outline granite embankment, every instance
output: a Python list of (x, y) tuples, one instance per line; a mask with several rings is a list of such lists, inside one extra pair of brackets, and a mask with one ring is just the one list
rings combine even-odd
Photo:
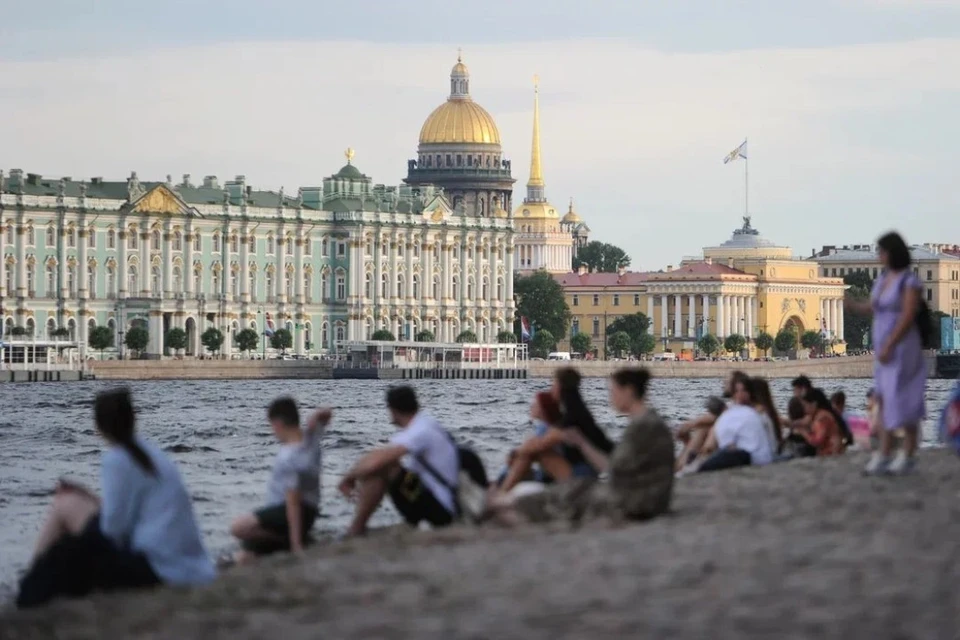
[(862, 478), (862, 455), (828, 460), (808, 459), (774, 466), (687, 477), (677, 482), (672, 513), (650, 522), (618, 527), (600, 522), (509, 531), (459, 529), (430, 533), (388, 533), (346, 543), (317, 546), (299, 561), (287, 556), (229, 572), (209, 588), (191, 591), (166, 590), (61, 603), (33, 612), (0, 611), (0, 637), (9, 640), (41, 638), (284, 638), (506, 638), (543, 639), (623, 637), (640, 638), (835, 639), (884, 638), (935, 640), (957, 638), (960, 613), (960, 460), (945, 450), (923, 451), (918, 474), (908, 478)]
[[(657, 378), (721, 378), (738, 369), (750, 374), (772, 378), (791, 378), (801, 374), (816, 378), (870, 378), (873, 374), (873, 359), (869, 356), (762, 362), (661, 362), (587, 361), (557, 362), (533, 361), (529, 363), (529, 377), (550, 377), (558, 366), (575, 366), (585, 377), (604, 377), (620, 367), (641, 365), (649, 367)], [(187, 379), (324, 379), (334, 377), (334, 361), (296, 360), (292, 361), (270, 360), (218, 360), (170, 359), (159, 361), (91, 361), (90, 370), (96, 378), (120, 380)], [(384, 369), (379, 372), (380, 377), (400, 378), (400, 370)], [(928, 362), (931, 377), (936, 370), (936, 358), (930, 355)]]

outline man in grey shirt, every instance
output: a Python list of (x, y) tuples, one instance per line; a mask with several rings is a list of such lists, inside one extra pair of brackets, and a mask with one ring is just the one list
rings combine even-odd
[(332, 415), (330, 409), (320, 409), (310, 419), (306, 429), (301, 429), (296, 403), (287, 396), (274, 401), (268, 409), (268, 418), (274, 433), (281, 445), (276, 457), (267, 486), (266, 505), (257, 511), (238, 517), (231, 526), (231, 532), (241, 543), (243, 549), (235, 558), (238, 563), (248, 562), (256, 556), (282, 551), (302, 552), (305, 538), (319, 515), (321, 452), (319, 440)]

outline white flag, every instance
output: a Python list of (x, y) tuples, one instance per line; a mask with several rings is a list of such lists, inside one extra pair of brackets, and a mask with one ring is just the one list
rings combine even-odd
[(723, 161), (725, 165), (726, 164), (739, 158), (747, 159), (747, 142), (745, 139), (744, 142), (726, 156)]

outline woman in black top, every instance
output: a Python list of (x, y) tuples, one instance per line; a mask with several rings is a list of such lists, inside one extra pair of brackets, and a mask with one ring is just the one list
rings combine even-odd
[[(560, 404), (562, 413), (560, 429), (576, 428), (592, 446), (607, 455), (614, 449), (614, 444), (598, 426), (584, 401), (580, 392), (581, 376), (576, 369), (566, 367), (557, 370), (554, 375), (552, 393)], [(591, 466), (578, 448), (563, 444), (562, 449), (563, 456), (571, 465), (574, 476), (595, 475), (599, 472)]]

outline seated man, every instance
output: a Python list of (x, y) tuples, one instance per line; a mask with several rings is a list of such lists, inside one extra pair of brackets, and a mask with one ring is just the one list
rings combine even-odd
[(680, 472), (700, 454), (713, 426), (717, 419), (726, 410), (726, 404), (719, 398), (712, 396), (707, 399), (705, 406), (708, 412), (695, 419), (681, 425), (676, 434), (676, 439), (684, 443), (683, 449), (676, 460), (675, 471)]
[(347, 533), (350, 537), (364, 534), (369, 520), (388, 492), (395, 506), (408, 524), (415, 527), (424, 520), (436, 527), (452, 524), (456, 511), (456, 503), (452, 488), (457, 485), (459, 470), (459, 454), (453, 440), (436, 420), (420, 410), (414, 390), (408, 386), (400, 386), (389, 389), (386, 400), (392, 423), (400, 429), (391, 439), (389, 445), (374, 450), (361, 457), (344, 476), (338, 488), (347, 498), (356, 497), (357, 503), (354, 519)]
[(701, 472), (719, 470), (741, 466), (764, 465), (772, 462), (773, 454), (766, 428), (760, 415), (755, 408), (756, 400), (753, 381), (747, 378), (734, 382), (733, 404), (718, 418), (710, 439), (715, 441), (717, 451), (704, 461), (700, 467)]

